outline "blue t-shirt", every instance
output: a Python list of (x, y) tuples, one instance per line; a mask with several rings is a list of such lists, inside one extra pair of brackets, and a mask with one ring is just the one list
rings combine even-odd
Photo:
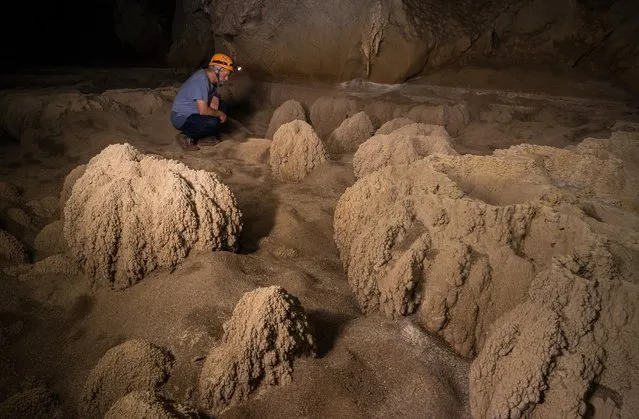
[(181, 86), (173, 102), (171, 116), (171, 122), (176, 129), (180, 129), (184, 124), (187, 118), (192, 114), (199, 114), (196, 101), (203, 100), (209, 103), (212, 98), (216, 93), (216, 85), (212, 84), (208, 78), (205, 69), (200, 69), (191, 75)]

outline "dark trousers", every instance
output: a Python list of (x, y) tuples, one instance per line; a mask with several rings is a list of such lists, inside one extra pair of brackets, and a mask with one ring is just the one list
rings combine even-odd
[[(192, 139), (197, 139), (215, 135), (219, 130), (219, 126), (221, 123), (219, 118), (207, 115), (193, 114), (187, 118), (184, 124), (180, 129), (181, 132)], [(222, 112), (227, 113), (228, 111), (228, 105), (224, 102), (221, 101), (219, 107)]]

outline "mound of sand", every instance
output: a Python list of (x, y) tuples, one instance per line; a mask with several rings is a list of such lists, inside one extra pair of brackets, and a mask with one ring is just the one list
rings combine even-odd
[(319, 138), (324, 140), (346, 119), (354, 115), (359, 111), (356, 99), (339, 97), (324, 96), (317, 99), (310, 107), (310, 120), (313, 127)]
[(43, 227), (35, 237), (34, 244), (35, 249), (46, 254), (61, 253), (66, 251), (67, 247), (63, 232), (64, 223), (60, 220), (57, 220)]
[(273, 112), (265, 137), (269, 139), (273, 139), (273, 135), (279, 128), (283, 124), (297, 120), (301, 120), (306, 122), (306, 113), (301, 103), (293, 99), (289, 99), (283, 103)]
[(333, 131), (326, 143), (327, 150), (331, 153), (339, 154), (345, 152), (352, 152), (356, 151), (360, 144), (370, 138), (374, 130), (370, 119), (366, 113), (362, 112), (358, 113), (343, 121), (338, 128)]
[(241, 229), (241, 215), (233, 195), (214, 173), (192, 170), (180, 162), (144, 155), (128, 144), (110, 145), (89, 161), (83, 174), (74, 183), (64, 209), (64, 235), (70, 250), (94, 284), (120, 289), (133, 285), (147, 273), (159, 267), (173, 267), (193, 251), (236, 250)]
[[(474, 412), (477, 417), (518, 417), (546, 399), (539, 407), (539, 418), (562, 412), (567, 415), (583, 414), (587, 391), (603, 369), (615, 371), (605, 385), (629, 397), (639, 372), (635, 367), (630, 378), (622, 378), (623, 359), (639, 365), (631, 351), (637, 347), (637, 320), (629, 331), (625, 331), (634, 317), (637, 289), (632, 266), (639, 253), (637, 246), (620, 241), (612, 245), (589, 225), (588, 217), (578, 205), (583, 200), (623, 206), (616, 198), (626, 190), (626, 179), (619, 159), (607, 152), (602, 160), (589, 151), (597, 147), (582, 145), (573, 150), (526, 145), (496, 152), (494, 156), (459, 156), (435, 155), (406, 166), (387, 167), (359, 180), (341, 196), (334, 215), (335, 240), (357, 302), (364, 313), (379, 310), (390, 316), (413, 314), (420, 324), (443, 337), (459, 354), (471, 357), (480, 352), (474, 374)], [(616, 336), (615, 345), (605, 343), (608, 336)], [(496, 331), (484, 342), (494, 323)]]
[(91, 371), (84, 385), (78, 410), (81, 418), (95, 418), (102, 417), (118, 399), (136, 390), (145, 391), (154, 391), (160, 387), (166, 382), (173, 363), (173, 357), (168, 351), (149, 342), (138, 340), (130, 340), (108, 350)]
[(29, 260), (29, 256), (25, 245), (10, 233), (0, 228), (0, 257), (15, 263), (27, 263)]
[(44, 387), (38, 387), (15, 394), (3, 401), (0, 405), (0, 418), (7, 419), (23, 418), (36, 419), (60, 419), (64, 417), (61, 409), (60, 409), (57, 395)]
[(418, 105), (414, 107), (407, 113), (406, 117), (416, 122), (428, 124), (440, 125), (444, 126), (449, 133), (454, 136), (458, 135), (466, 126), (470, 121), (469, 109), (465, 103), (458, 103), (453, 105)]
[(283, 182), (299, 182), (318, 166), (328, 160), (328, 155), (322, 142), (313, 129), (306, 121), (296, 120), (291, 122), (284, 124), (278, 129), (274, 135), (270, 151), (270, 166), (274, 177)]
[(297, 298), (278, 285), (247, 292), (238, 302), (229, 321), (224, 324), (223, 343), (212, 350), (205, 361), (200, 378), (200, 392), (202, 403), (214, 412), (219, 413), (228, 407), (242, 402), (259, 386), (264, 385), (268, 386), (287, 383), (290, 379), (294, 358), (316, 354), (315, 343), (303, 308)]
[(152, 418), (155, 419), (177, 419), (196, 418), (200, 417), (197, 412), (179, 404), (175, 404), (153, 392), (149, 391), (134, 391), (119, 399), (114, 403), (104, 416), (104, 419)]
[[(630, 418), (639, 416), (639, 351), (639, 320), (636, 313), (636, 302), (639, 297), (639, 288), (613, 275), (606, 275), (589, 261), (564, 257), (557, 258), (549, 268), (539, 274), (531, 284), (528, 299), (495, 323), (484, 347), (472, 365), (470, 380), (471, 408), (475, 417), (519, 417), (525, 412), (529, 417), (583, 417), (588, 409), (586, 400), (595, 383), (605, 386), (615, 394), (618, 401), (619, 417)], [(611, 262), (614, 256), (607, 254)]]
[(15, 186), (10, 183), (0, 181), (0, 201), (5, 201), (17, 204), (22, 202), (22, 197), (19, 191)]
[(359, 146), (353, 158), (354, 176), (360, 178), (385, 166), (407, 164), (435, 153), (454, 155), (458, 154), (452, 146), (452, 141), (450, 137), (442, 126), (413, 123), (404, 125), (388, 134), (375, 135)]
[(402, 126), (410, 125), (416, 122), (406, 117), (401, 117), (399, 118), (395, 118), (391, 120), (386, 122), (382, 125), (380, 127), (375, 133), (375, 135), (389, 134), (398, 129), (404, 127)]
[(59, 215), (59, 198), (54, 196), (49, 196), (39, 199), (33, 200), (26, 203), (26, 206), (30, 209), (32, 213), (39, 217), (47, 219), (54, 218)]
[[(529, 155), (516, 153), (508, 158), (436, 155), (410, 165), (386, 168), (361, 179), (340, 198), (335, 213), (335, 240), (359, 305), (365, 311), (381, 310), (390, 315), (413, 313), (419, 305), (419, 319), (429, 329), (440, 334), (461, 354), (472, 356), (481, 345), (485, 331), (494, 320), (525, 300), (527, 288), (537, 272), (548, 266), (553, 257), (564, 255), (591, 257), (600, 253), (601, 240), (580, 217), (581, 212), (574, 208), (574, 216), (556, 210), (547, 205), (570, 200), (570, 193), (549, 182), (549, 170), (540, 165), (539, 154)], [(608, 166), (601, 162), (598, 177), (602, 185), (616, 172), (616, 165)], [(552, 174), (559, 178), (565, 166), (559, 166)], [(567, 158), (576, 159), (580, 155), (573, 153)], [(539, 147), (539, 153), (549, 151)]]

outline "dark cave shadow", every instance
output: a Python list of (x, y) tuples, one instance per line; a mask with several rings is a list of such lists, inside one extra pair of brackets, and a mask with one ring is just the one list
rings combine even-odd
[(238, 254), (248, 254), (256, 252), (259, 248), (259, 244), (260, 240), (268, 235), (274, 226), (275, 216), (279, 203), (278, 199), (270, 190), (272, 185), (268, 184), (262, 184), (252, 188), (239, 188), (233, 191), (237, 202), (238, 207), (242, 214), (242, 231), (239, 238)]
[(324, 357), (333, 347), (337, 339), (346, 325), (354, 318), (344, 314), (330, 312), (325, 310), (308, 310), (307, 317), (312, 326), (316, 342), (318, 358)]

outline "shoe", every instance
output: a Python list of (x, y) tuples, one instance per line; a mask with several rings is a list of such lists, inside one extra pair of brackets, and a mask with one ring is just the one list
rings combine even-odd
[(178, 133), (175, 138), (177, 143), (178, 143), (183, 150), (188, 151), (195, 151), (199, 150), (199, 148), (194, 142), (191, 138), (182, 133)]
[(207, 136), (196, 140), (196, 144), (199, 146), (214, 146), (220, 143), (221, 142), (217, 137), (213, 136)]

